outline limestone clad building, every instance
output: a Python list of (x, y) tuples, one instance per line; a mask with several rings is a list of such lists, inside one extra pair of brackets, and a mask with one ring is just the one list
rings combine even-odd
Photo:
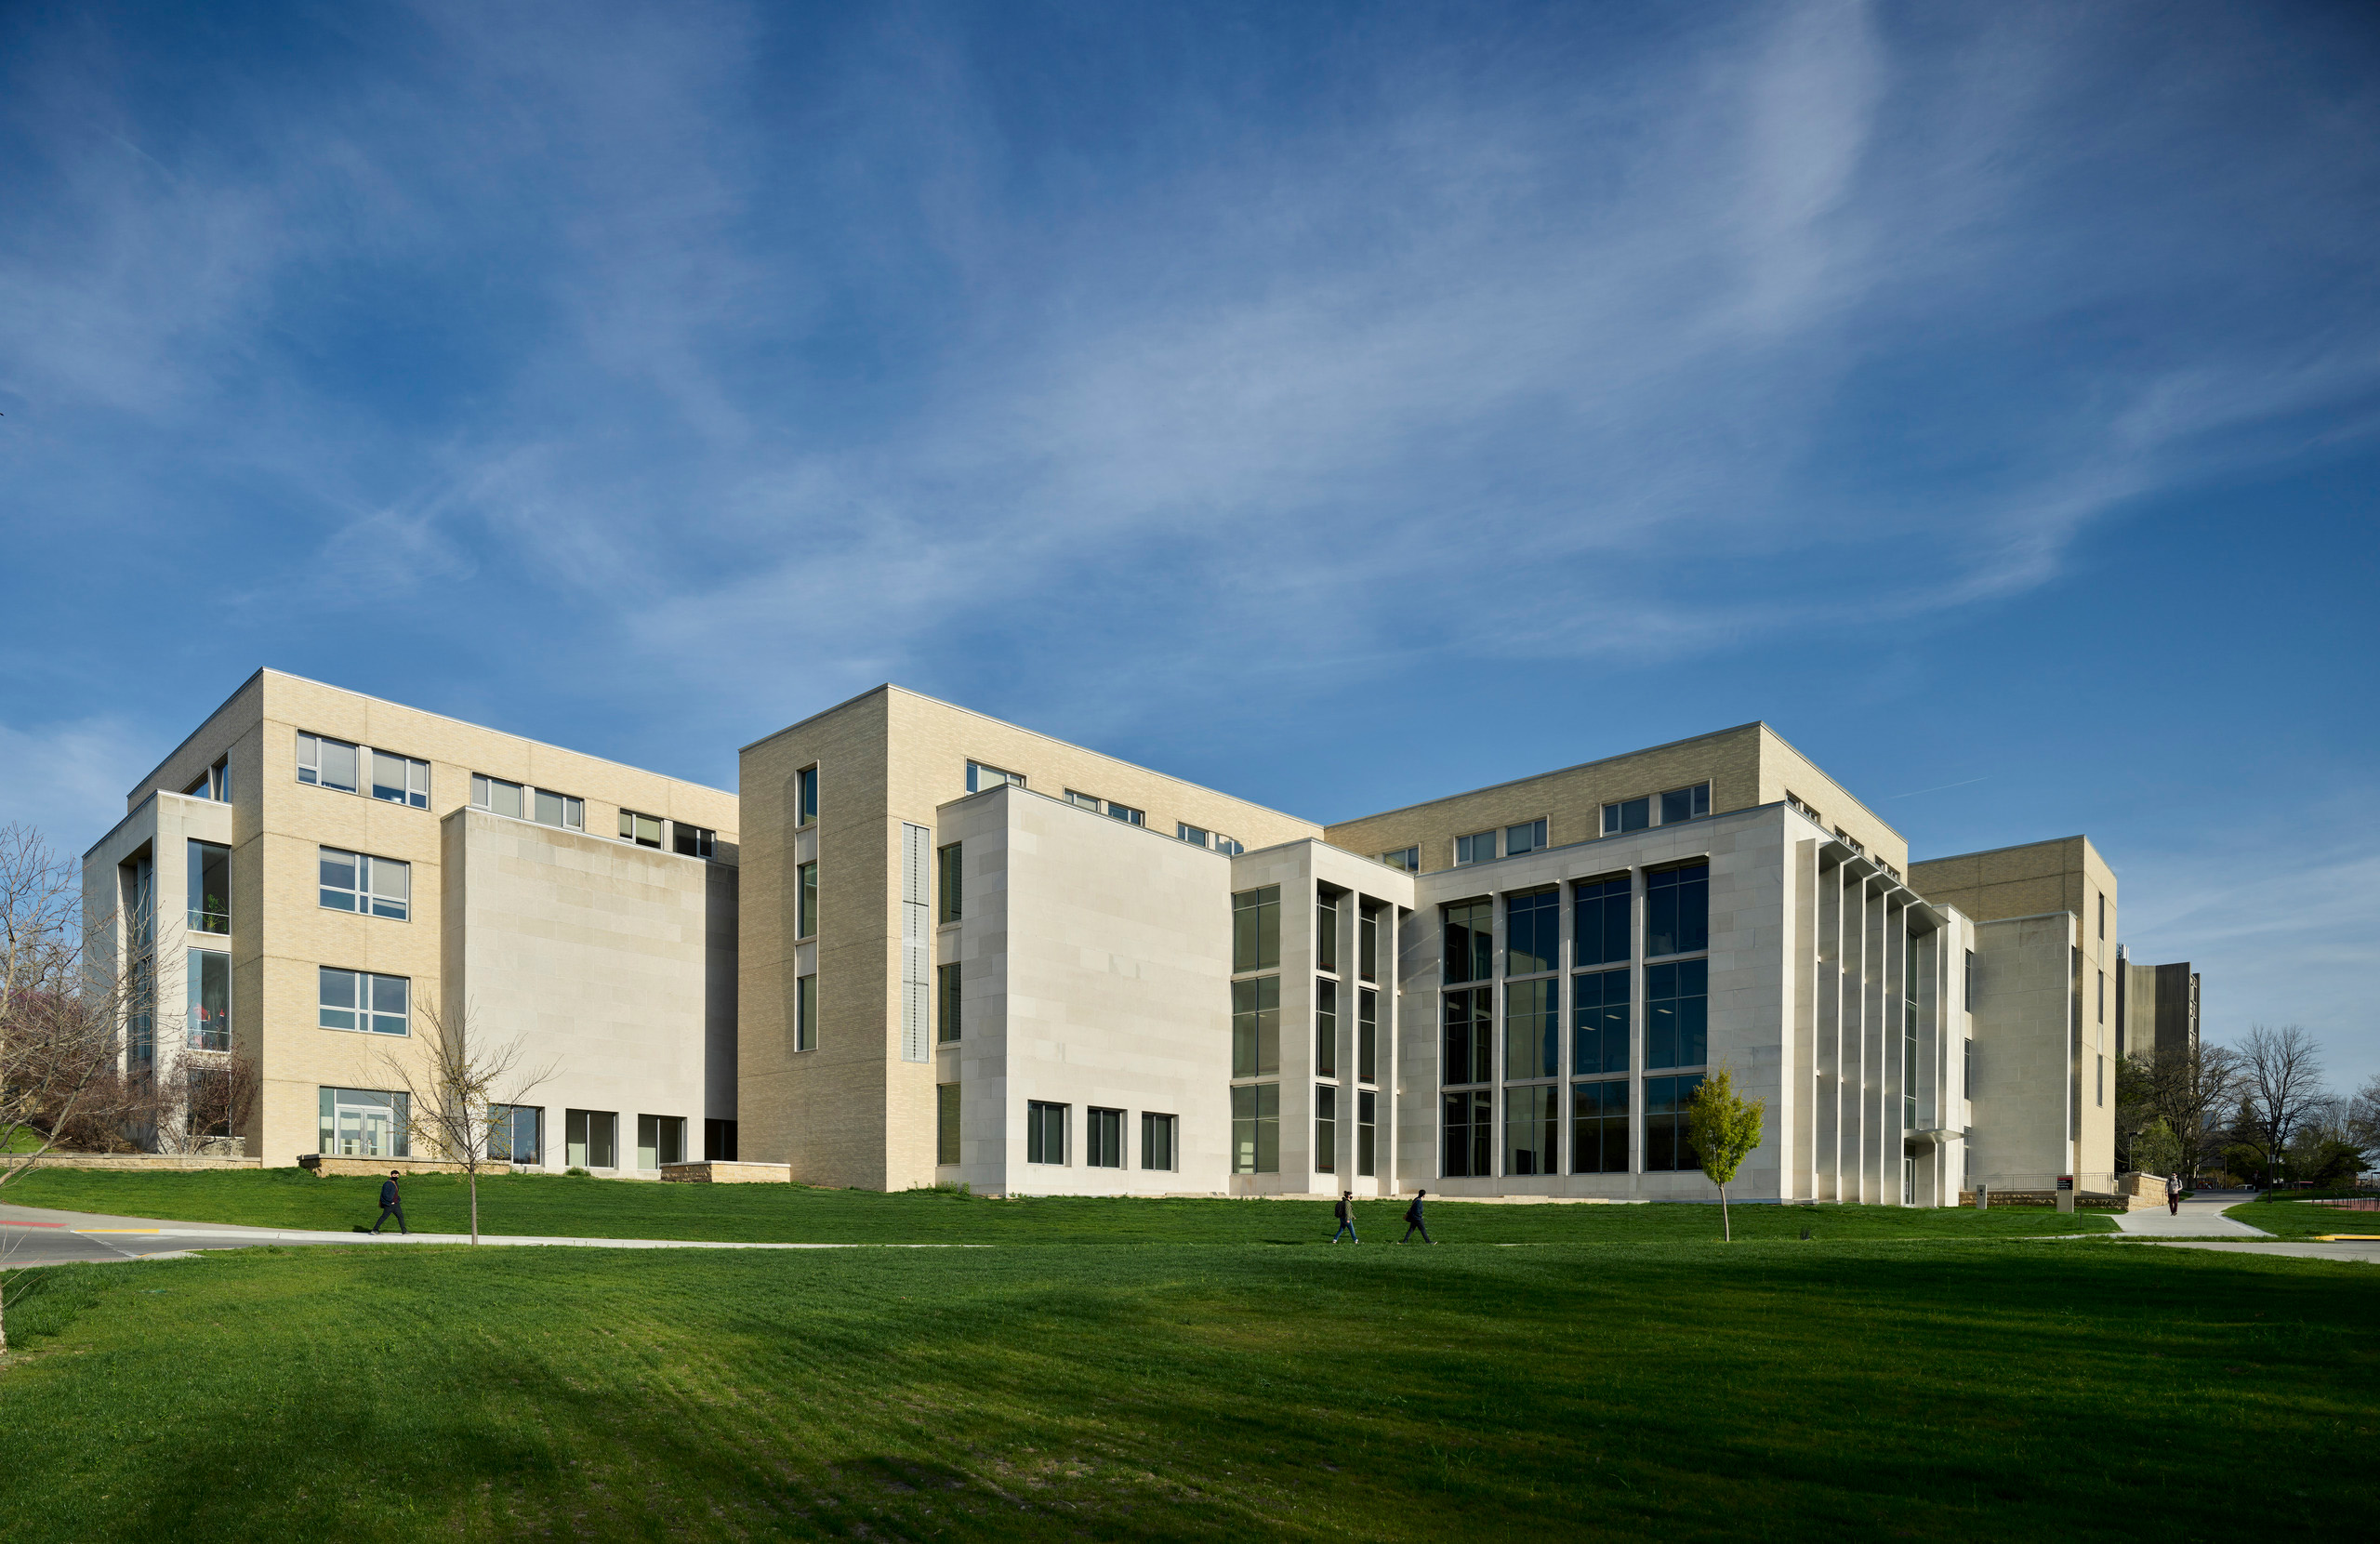
[[(991, 1194), (1396, 1194), (1707, 1198), (1682, 1113), (1695, 1087), (1720, 1065), (1769, 1107), (1765, 1141), (1738, 1181), (1743, 1195), (1941, 1206), (1973, 1184), (2108, 1186), (2122, 1007), (2114, 878), (2083, 838), (1911, 864), (1900, 834), (1760, 722), (1334, 825), (1316, 825), (888, 684), (746, 746), (735, 797), (263, 671), (131, 794), (131, 814), (86, 857), (86, 893), (130, 951), (195, 960), (190, 1024), (137, 1048), (153, 1069), (236, 1041), (265, 1069), (265, 1110), (246, 1138), (273, 1163), (318, 1151), (395, 1151), (382, 1052), (432, 1032), (423, 1004), (528, 1040), (557, 1070), (520, 1115), (519, 1161), (628, 1175), (684, 1155), (776, 1163), (811, 1183), (892, 1188), (959, 1181)], [(142, 912), (219, 926), (229, 930), (167, 938)]]

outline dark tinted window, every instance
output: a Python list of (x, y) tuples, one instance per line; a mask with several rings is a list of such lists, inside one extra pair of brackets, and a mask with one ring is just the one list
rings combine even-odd
[(1607, 880), (1582, 884), (1577, 888), (1575, 930), (1576, 966), (1625, 963), (1632, 957), (1631, 918), (1632, 881), (1625, 876)]
[(1709, 947), (1709, 872), (1707, 863), (1661, 871), (1647, 876), (1647, 957), (1701, 951)]

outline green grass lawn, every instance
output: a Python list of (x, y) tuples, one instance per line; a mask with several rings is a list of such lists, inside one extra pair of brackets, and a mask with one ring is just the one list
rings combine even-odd
[[(2352, 1532), (2380, 1429), (2380, 1275), (2362, 1266), (2063, 1242), (1919, 1240), (1296, 1250), (1241, 1245), (774, 1253), (306, 1247), (10, 1273), (11, 1328), (23, 1349), (0, 1368), (0, 1537), (9, 1540), (602, 1537), (997, 1538), (2208, 1537)], [(2216, 1410), (2229, 1440), (2291, 1461), (2240, 1467), (2149, 1436)]]
[(2256, 1200), (2226, 1208), (2223, 1214), (2285, 1239), (2301, 1240), (2322, 1234), (2380, 1234), (2380, 1212), (2360, 1212), (2295, 1201)]
[[(480, 1185), (482, 1231), (530, 1235), (745, 1241), (1030, 1244), (1050, 1242), (1323, 1244), (1334, 1230), (1329, 1202), (1048, 1198), (999, 1201), (943, 1192), (877, 1193), (782, 1185), (688, 1185), (539, 1176), (484, 1178)], [(365, 1177), (319, 1179), (293, 1168), (148, 1173), (40, 1168), (0, 1188), (0, 1202), (113, 1214), (335, 1231), (376, 1221), (378, 1180)], [(1857, 1238), (2005, 1238), (2112, 1230), (2108, 1217), (2050, 1210), (1741, 1206), (1731, 1210), (1739, 1239), (1796, 1239), (1805, 1227), (1823, 1241)], [(1434, 1201), (1428, 1207), (1433, 1235), (1447, 1241), (1512, 1243), (1605, 1242), (1717, 1239), (1721, 1221), (1716, 1206), (1523, 1206)], [(421, 1174), (403, 1181), (408, 1225), (425, 1233), (468, 1231), (466, 1189), (460, 1177)], [(1358, 1232), (1370, 1242), (1391, 1241), (1402, 1234), (1402, 1200), (1358, 1203)]]

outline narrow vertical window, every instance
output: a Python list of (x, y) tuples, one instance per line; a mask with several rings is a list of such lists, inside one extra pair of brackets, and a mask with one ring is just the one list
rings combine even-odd
[(1365, 1089), (1357, 1093), (1356, 1171), (1359, 1177), (1373, 1177), (1376, 1170), (1376, 1092)]
[(1646, 1172), (1692, 1170), (1699, 1166), (1699, 1158), (1688, 1136), (1687, 1107), (1695, 1090), (1702, 1084), (1702, 1075), (1646, 1078), (1645, 1168)]
[(937, 1164), (945, 1167), (961, 1163), (960, 1126), (961, 1084), (954, 1082), (937, 1085)]
[(795, 1024), (795, 1049), (799, 1051), (813, 1050), (818, 1047), (819, 1017), (817, 978), (814, 973), (799, 977), (797, 982)]
[(1378, 993), (1372, 989), (1360, 987), (1357, 997), (1356, 1075), (1359, 1083), (1377, 1083), (1377, 1010)]
[(1572, 1173), (1625, 1173), (1628, 1168), (1628, 1083), (1623, 1078), (1574, 1084), (1572, 1088)]
[(1277, 1082), (1233, 1087), (1231, 1091), (1233, 1120), (1233, 1172), (1243, 1174), (1278, 1173), (1279, 1086)]
[(1556, 979), (1541, 979), (1512, 983), (1506, 989), (1506, 1079), (1521, 1080), (1553, 1077), (1559, 1075), (1559, 990)]
[(1316, 916), (1316, 950), (1317, 969), (1336, 972), (1339, 969), (1339, 911), (1338, 897), (1334, 892), (1318, 896)]
[(1572, 1073), (1583, 1076), (1628, 1071), (1629, 1067), (1630, 1013), (1630, 971), (1623, 970), (1582, 973), (1572, 977), (1574, 1002)]
[(1379, 942), (1381, 907), (1377, 905), (1367, 905), (1362, 908), (1358, 921), (1358, 976), (1364, 982), (1373, 982), (1378, 980)]
[(818, 920), (818, 864), (814, 862), (799, 864), (797, 872), (797, 925), (796, 937), (804, 939), (816, 935)]
[(1316, 1074), (1322, 1077), (1337, 1077), (1336, 1054), (1338, 1039), (1338, 982), (1326, 978), (1317, 978), (1316, 984)]
[(797, 775), (797, 796), (798, 825), (808, 825), (817, 820), (819, 805), (819, 769), (813, 765), (800, 771)]
[(1333, 1085), (1318, 1085), (1316, 1089), (1316, 1146), (1315, 1168), (1320, 1173), (1335, 1173), (1337, 1169), (1336, 1134), (1338, 1089)]
[(1270, 886), (1233, 894), (1233, 972), (1236, 973), (1277, 968), (1280, 957), (1280, 886)]
[(939, 923), (945, 924), (960, 921), (963, 914), (963, 843), (954, 843), (939, 849), (937, 854), (937, 915)]
[(1093, 1168), (1120, 1168), (1126, 1166), (1122, 1148), (1124, 1111), (1092, 1107), (1087, 1110), (1085, 1156), (1086, 1166)]
[(1554, 970), (1559, 965), (1559, 891), (1551, 890), (1508, 897), (1506, 904), (1506, 975), (1522, 976)]
[(1505, 1172), (1506, 1176), (1541, 1176), (1560, 1173), (1558, 1148), (1560, 1087), (1556, 1084), (1510, 1089), (1506, 1092)]
[(1144, 1113), (1142, 1116), (1142, 1146), (1141, 1168), (1145, 1170), (1170, 1171), (1176, 1168), (1174, 1150), (1176, 1117), (1171, 1114)]
[(186, 969), (188, 997), (188, 1049), (228, 1052), (231, 1048), (231, 955), (218, 950), (193, 950), (189, 953)]
[(1446, 983), (1456, 983), (1493, 979), (1492, 903), (1483, 900), (1448, 905), (1444, 909), (1443, 978)]
[(1263, 976), (1232, 983), (1233, 1015), (1233, 1077), (1270, 1076), (1279, 1071), (1279, 976)]
[(941, 1043), (956, 1042), (961, 1038), (961, 989), (960, 964), (954, 962), (938, 966), (937, 1017), (937, 1040)]
[(230, 847), (192, 839), (187, 843), (187, 893), (190, 931), (227, 935), (231, 930), (229, 901)]
[(1576, 886), (1573, 931), (1574, 965), (1580, 967), (1621, 964), (1633, 958), (1632, 917), (1633, 886), (1628, 875), (1606, 879), (1584, 882)]
[(1708, 960), (1699, 959), (1649, 967), (1646, 972), (1647, 1000), (1646, 1062), (1646, 1068), (1686, 1067), (1703, 1065), (1707, 1059), (1707, 997)]
[(1449, 1092), (1443, 1095), (1443, 1172), (1448, 1177), (1489, 1177), (1493, 1175), (1494, 1117), (1492, 1091)]

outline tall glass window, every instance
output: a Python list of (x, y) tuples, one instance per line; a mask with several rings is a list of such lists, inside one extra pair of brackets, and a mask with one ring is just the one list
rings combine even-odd
[(1493, 979), (1492, 904), (1485, 899), (1448, 905), (1444, 909), (1444, 941), (1443, 979), (1448, 984)]
[(1316, 984), (1316, 1072), (1318, 1076), (1337, 1077), (1336, 1058), (1339, 1023), (1338, 1003), (1339, 983), (1335, 980), (1317, 978)]
[(1061, 1103), (1032, 1101), (1026, 1104), (1026, 1160), (1030, 1163), (1060, 1165), (1066, 1161), (1066, 1135), (1068, 1106)]
[(939, 966), (937, 972), (937, 1041), (945, 1044), (961, 1039), (961, 1000), (962, 985), (959, 963), (954, 962)]
[(1338, 1088), (1326, 1084), (1316, 1088), (1316, 1170), (1324, 1173), (1335, 1173), (1337, 1169), (1337, 1108)]
[(937, 853), (937, 921), (941, 924), (961, 921), (963, 914), (963, 843), (954, 843), (939, 848)]
[(1560, 1086), (1552, 1084), (1509, 1089), (1506, 1093), (1506, 1176), (1559, 1174), (1560, 1170), (1558, 1142)]
[(1574, 938), (1575, 966), (1623, 964), (1633, 958), (1631, 904), (1633, 897), (1631, 878), (1624, 875), (1606, 879), (1584, 882), (1576, 887)]
[(1339, 927), (1340, 916), (1338, 897), (1334, 892), (1318, 896), (1316, 917), (1316, 950), (1317, 969), (1336, 972), (1339, 969)]
[(231, 1048), (231, 956), (223, 951), (192, 950), (187, 960), (188, 1023), (187, 1044), (189, 1049), (228, 1052)]
[(1170, 1114), (1144, 1113), (1142, 1116), (1142, 1150), (1141, 1168), (1145, 1170), (1171, 1170), (1176, 1167), (1174, 1152), (1175, 1146), (1176, 1116)]
[(227, 846), (192, 839), (187, 843), (187, 891), (190, 931), (213, 934), (229, 934), (231, 930), (229, 894), (231, 849)]
[(1699, 1167), (1699, 1159), (1689, 1139), (1687, 1109), (1691, 1097), (1703, 1081), (1702, 1074), (1646, 1078), (1645, 1169), (1648, 1172), (1690, 1170)]
[(1493, 1082), (1494, 1039), (1494, 989), (1483, 986), (1442, 993), (1444, 1019), (1442, 1080), (1447, 1086)]
[(1702, 951), (1709, 947), (1709, 868), (1706, 863), (1657, 871), (1647, 876), (1647, 957)]
[(1510, 983), (1506, 988), (1506, 1079), (1518, 1080), (1555, 1077), (1560, 1075), (1559, 993), (1557, 977)]
[(1359, 1083), (1377, 1083), (1377, 991), (1368, 988), (1359, 988), (1357, 997), (1356, 1075)]
[[(1920, 942), (1916, 936), (1904, 937), (1904, 974), (1902, 996), (1904, 1040), (1904, 1129), (1917, 1129), (1920, 1123), (1920, 1071), (1919, 1031)], [(2105, 974), (2100, 979), (2104, 990)]]
[(1572, 1173), (1623, 1173), (1628, 1171), (1628, 1081), (1622, 1078), (1573, 1084), (1572, 1089)]
[(814, 861), (797, 865), (797, 938), (808, 938), (816, 935), (818, 923), (818, 865)]
[(817, 978), (814, 973), (798, 977), (797, 983), (795, 1011), (795, 1049), (811, 1050), (817, 1049), (819, 1042), (819, 1006)]
[(962, 1163), (961, 1132), (961, 1083), (937, 1084), (937, 1164), (945, 1167)]
[(1357, 1092), (1357, 1174), (1361, 1177), (1372, 1177), (1375, 1173), (1376, 1092), (1368, 1089)]
[(1532, 893), (1508, 897), (1506, 904), (1506, 973), (1513, 977), (1554, 970), (1559, 966), (1559, 891), (1551, 889)]
[(1630, 972), (1626, 969), (1574, 975), (1573, 1073), (1580, 1076), (1629, 1071), (1630, 1010)]
[(1236, 973), (1277, 968), (1280, 960), (1280, 887), (1276, 885), (1233, 894), (1233, 971)]
[(807, 825), (817, 820), (819, 809), (819, 769), (813, 765), (800, 772), (797, 775), (797, 800), (798, 825)]
[(1233, 983), (1233, 1077), (1272, 1076), (1279, 1071), (1279, 976), (1270, 975)]
[(1276, 1082), (1235, 1087), (1231, 1089), (1233, 1115), (1233, 1172), (1245, 1174), (1278, 1173), (1279, 1085)]
[(1357, 926), (1358, 977), (1363, 981), (1371, 982), (1378, 979), (1379, 941), (1382, 907), (1375, 905), (1366, 905), (1361, 909)]
[(1650, 1068), (1702, 1066), (1707, 1061), (1707, 959), (1695, 959), (1646, 968), (1647, 998), (1646, 1065)]
[(1494, 1117), (1492, 1090), (1482, 1090), (1443, 1093), (1443, 1169), (1447, 1177), (1486, 1177), (1493, 1175)]

